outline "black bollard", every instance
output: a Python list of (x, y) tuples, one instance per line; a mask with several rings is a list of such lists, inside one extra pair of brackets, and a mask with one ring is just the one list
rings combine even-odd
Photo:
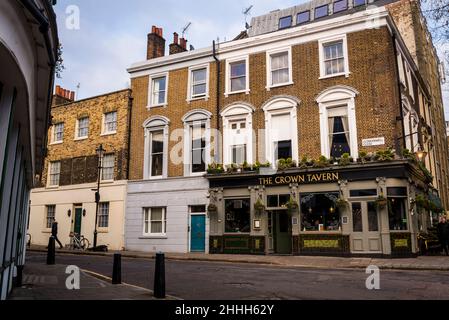
[(158, 299), (163, 299), (166, 297), (165, 288), (165, 257), (164, 253), (157, 253), (156, 256), (156, 260), (154, 286), (154, 297)]
[(122, 283), (121, 276), (121, 254), (114, 254), (113, 271), (112, 280), (112, 284), (116, 285)]
[(55, 239), (52, 235), (49, 240), (47, 256), (47, 265), (55, 265)]
[(19, 288), (22, 287), (23, 283), (23, 274), (24, 266), (19, 265), (16, 267), (17, 273), (17, 274), (15, 278), (15, 287)]

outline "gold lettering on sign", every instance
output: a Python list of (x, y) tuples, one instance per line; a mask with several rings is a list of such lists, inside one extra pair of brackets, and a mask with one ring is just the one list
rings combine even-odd
[(329, 173), (325, 172), (327, 173), (308, 174), (292, 175), (271, 177), (267, 178), (259, 178), (259, 183), (262, 185), (287, 185), (293, 183), (303, 184), (308, 183), (332, 182), (337, 182), (340, 178), (339, 173)]

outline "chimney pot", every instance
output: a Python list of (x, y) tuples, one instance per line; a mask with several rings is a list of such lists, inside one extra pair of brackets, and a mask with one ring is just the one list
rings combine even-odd
[(57, 84), (55, 94), (57, 95), (61, 95), (60, 94), (61, 87), (58, 85)]
[(152, 26), (152, 33), (155, 34), (156, 34), (156, 28), (157, 30), (156, 26)]
[(70, 99), (71, 101), (75, 101), (75, 92), (72, 91), (70, 94)]
[(178, 33), (175, 32), (174, 35), (174, 44), (178, 44), (179, 42), (179, 37)]

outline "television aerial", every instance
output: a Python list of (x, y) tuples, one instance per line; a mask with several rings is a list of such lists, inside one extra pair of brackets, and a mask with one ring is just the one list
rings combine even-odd
[(183, 29), (182, 32), (182, 38), (185, 38), (185, 35), (190, 28), (192, 24), (190, 21)]
[(254, 6), (252, 5), (247, 8), (242, 11), (244, 12), (242, 12), (245, 17), (245, 26), (247, 30), (248, 28), (249, 30), (250, 26), (248, 23), (248, 16), (252, 15), (251, 14), (251, 10), (252, 10)]

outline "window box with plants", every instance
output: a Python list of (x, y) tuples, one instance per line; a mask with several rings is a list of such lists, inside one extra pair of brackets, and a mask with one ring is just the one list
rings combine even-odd
[(214, 163), (208, 165), (207, 173), (213, 175), (223, 174), (225, 171), (223, 165), (219, 164), (218, 164), (214, 162)]

